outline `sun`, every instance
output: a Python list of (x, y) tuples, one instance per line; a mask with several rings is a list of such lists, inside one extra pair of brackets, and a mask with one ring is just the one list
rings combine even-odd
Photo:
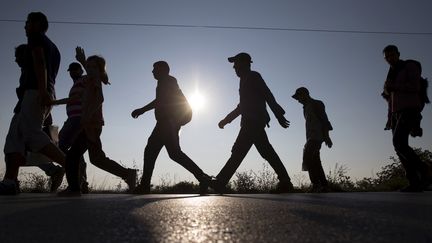
[(188, 97), (188, 101), (193, 111), (198, 111), (203, 109), (204, 108), (205, 108), (206, 101), (204, 95), (197, 89), (196, 88), (195, 92)]

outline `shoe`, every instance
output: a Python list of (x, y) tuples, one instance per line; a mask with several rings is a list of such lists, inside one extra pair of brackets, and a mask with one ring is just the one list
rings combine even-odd
[(409, 185), (405, 187), (401, 189), (400, 188), (400, 192), (423, 192), (423, 188), (419, 186)]
[(81, 193), (84, 194), (89, 194), (89, 185), (88, 187), (89, 183), (86, 181), (84, 182), (82, 182), (81, 185)]
[(16, 182), (9, 180), (5, 181), (0, 182), (0, 195), (15, 195), (19, 194), (20, 191), (17, 182)]
[(208, 188), (212, 179), (212, 177), (206, 174), (204, 174), (201, 178), (199, 182), (199, 191), (200, 195), (207, 195), (208, 193)]
[(128, 170), (128, 174), (126, 178), (124, 178), (124, 180), (128, 186), (128, 190), (129, 192), (133, 192), (136, 186), (137, 174), (137, 170), (133, 169), (126, 169)]
[(217, 193), (221, 195), (225, 193), (226, 192), (226, 188), (225, 185), (223, 185), (221, 181), (216, 178), (211, 178), (213, 179), (209, 181), (209, 186)]
[(134, 194), (150, 194), (150, 186), (144, 186), (141, 182), (139, 185), (134, 188), (134, 190), (130, 191)]
[(62, 167), (58, 167), (54, 173), (50, 177), (50, 192), (54, 192), (59, 188), (62, 183), (65, 172), (65, 171)]
[(57, 196), (62, 197), (79, 197), (81, 196), (81, 192), (78, 190), (71, 190), (69, 187), (64, 190), (57, 193)]
[(295, 191), (293, 186), (291, 182), (290, 181), (285, 183), (279, 182), (277, 185), (276, 189), (271, 191), (271, 193), (279, 194), (284, 193), (291, 193)]

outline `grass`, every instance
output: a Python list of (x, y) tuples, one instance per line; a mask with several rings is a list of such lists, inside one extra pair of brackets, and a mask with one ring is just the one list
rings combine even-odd
[[(339, 192), (372, 191), (394, 191), (406, 186), (408, 182), (405, 177), (405, 172), (398, 158), (390, 157), (390, 163), (382, 167), (381, 170), (372, 177), (366, 177), (355, 181), (347, 175), (349, 170), (346, 165), (336, 163), (333, 169), (329, 170), (327, 174), (327, 180), (332, 191)], [(275, 189), (278, 182), (277, 176), (267, 163), (263, 163), (261, 169), (257, 171), (250, 170), (236, 173), (234, 177), (227, 186), (227, 193), (268, 193)], [(167, 174), (160, 178), (160, 184), (152, 186), (151, 193), (199, 193), (199, 183), (188, 181), (181, 181), (177, 183)], [(34, 173), (20, 173), (20, 187), (22, 192), (43, 193), (49, 192), (49, 179), (47, 176)], [(126, 189), (125, 185), (120, 178), (117, 185), (109, 187), (106, 178), (97, 185), (93, 180), (89, 186), (91, 193), (124, 193)], [(305, 173), (293, 175), (292, 180), (298, 192), (306, 192), (310, 186), (306, 177)], [(416, 153), (430, 166), (429, 173), (432, 179), (432, 153), (427, 150), (415, 149)], [(66, 188), (65, 180), (59, 190)]]

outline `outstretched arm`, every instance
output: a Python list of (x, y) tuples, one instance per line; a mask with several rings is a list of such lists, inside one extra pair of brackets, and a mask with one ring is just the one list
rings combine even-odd
[(70, 97), (57, 100), (53, 100), (52, 103), (52, 105), (58, 105), (69, 104), (74, 103), (81, 100), (81, 96), (77, 94), (75, 95)]
[(226, 124), (230, 123), (235, 119), (241, 114), (240, 109), (240, 105), (239, 105), (231, 112), (222, 120), (218, 123), (219, 128), (223, 129)]
[(145, 106), (141, 108), (135, 109), (131, 114), (132, 117), (136, 119), (137, 118), (141, 115), (150, 110), (155, 108), (155, 106), (156, 100), (154, 100)]

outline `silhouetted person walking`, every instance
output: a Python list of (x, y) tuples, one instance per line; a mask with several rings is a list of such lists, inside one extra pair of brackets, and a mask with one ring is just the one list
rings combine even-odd
[(104, 123), (102, 106), (104, 99), (103, 95), (102, 84), (109, 84), (105, 59), (99, 56), (91, 56), (86, 59), (84, 51), (81, 47), (76, 47), (76, 58), (85, 68), (87, 75), (83, 76), (84, 91), (77, 97), (68, 98), (68, 104), (74, 104), (77, 100), (81, 101), (82, 114), (80, 121), (80, 130), (66, 154), (66, 176), (68, 183), (68, 188), (63, 191), (58, 193), (59, 196), (81, 196), (81, 183), (79, 169), (81, 160), (84, 153), (88, 150), (90, 162), (97, 167), (117, 176), (123, 179), (126, 183), (131, 191), (136, 187), (136, 170), (123, 167), (115, 161), (107, 157), (102, 148), (100, 137)]
[(54, 85), (60, 62), (60, 54), (56, 46), (45, 34), (48, 29), (48, 22), (46, 16), (40, 12), (33, 12), (28, 15), (25, 26), (25, 30), (28, 41), (28, 51), (25, 62), (28, 67), (28, 72), (23, 80), (23, 96), (20, 111), (16, 117), (11, 123), (7, 137), (4, 149), (6, 165), (6, 172), (3, 180), (0, 184), (0, 194), (6, 194), (13, 195), (18, 193), (19, 189), (17, 179), (19, 167), (25, 164), (25, 154), (27, 149), (34, 152), (38, 152), (45, 155), (49, 158), (61, 165), (65, 165), (65, 157), (61, 150), (53, 144), (47, 134), (42, 131), (42, 126), (51, 108), (51, 101), (55, 96)]
[(419, 120), (422, 117), (420, 113), (424, 106), (422, 99), (421, 85), (421, 69), (418, 64), (412, 61), (405, 61), (400, 59), (400, 54), (397, 47), (393, 45), (389, 45), (384, 48), (383, 52), (385, 59), (390, 66), (384, 86), (384, 92), (388, 94), (391, 117), (391, 127), (393, 134), (393, 146), (406, 172), (406, 176), (410, 185), (400, 190), (403, 192), (421, 192), (428, 183), (427, 166), (409, 145), (409, 136), (413, 129), (418, 128)]
[[(67, 119), (64, 123), (59, 133), (59, 147), (65, 154), (69, 150), (80, 131), (81, 126), (80, 126), (82, 111), (82, 104), (81, 97), (85, 87), (84, 88), (83, 70), (80, 64), (76, 62), (72, 62), (69, 66), (67, 70), (73, 82), (73, 84), (69, 92), (68, 98), (63, 99), (55, 101), (53, 105), (66, 104)], [(80, 165), (81, 193), (88, 193), (89, 191), (86, 172), (86, 164), (84, 160), (84, 156), (81, 156), (80, 161)]]
[(302, 167), (303, 171), (308, 171), (310, 180), (312, 184), (311, 192), (329, 192), (328, 184), (322, 165), (320, 157), (320, 151), (323, 141), (330, 149), (333, 145), (328, 132), (333, 129), (325, 111), (325, 106), (322, 101), (311, 98), (308, 89), (300, 86), (292, 97), (302, 104), (306, 123), (306, 143), (303, 152), (303, 162)]
[[(60, 185), (64, 175), (64, 169), (60, 166), (56, 165), (52, 162), (46, 162), (47, 158), (43, 158), (43, 159), (39, 156), (34, 156), (35, 154), (26, 151), (25, 158), (26, 156), (26, 166), (36, 166), (44, 171), (46, 175), (50, 177), (50, 183), (51, 191), (55, 191)], [(18, 114), (21, 109), (21, 104), (23, 99), (24, 93), (24, 88), (26, 76), (28, 72), (28, 66), (26, 62), (27, 55), (29, 51), (27, 44), (22, 44), (15, 48), (15, 60), (17, 64), (20, 68), (21, 74), (19, 80), (19, 86), (16, 90), (18, 101), (13, 111), (14, 113), (13, 117), (11, 121), (15, 121), (19, 115)], [(42, 130), (49, 135), (51, 130), (52, 121), (51, 114), (45, 119)]]
[(251, 65), (252, 61), (250, 55), (246, 53), (240, 53), (235, 56), (228, 58), (229, 63), (234, 63), (233, 67), (240, 80), (240, 102), (237, 107), (222, 120), (217, 124), (222, 130), (225, 125), (231, 122), (240, 115), (242, 116), (241, 121), (241, 128), (237, 138), (231, 150), (232, 154), (223, 168), (217, 176), (215, 181), (211, 185), (217, 192), (223, 193), (227, 184), (239, 166), (250, 149), (254, 144), (261, 156), (268, 161), (278, 176), (279, 182), (276, 192), (292, 192), (293, 186), (287, 172), (282, 162), (270, 143), (264, 128), (270, 122), (270, 117), (266, 109), (266, 104), (268, 104), (282, 127), (285, 128), (289, 127), (289, 123), (284, 116), (285, 112), (282, 107), (278, 104), (265, 82), (259, 73), (251, 70)]
[(156, 125), (148, 140), (144, 153), (144, 164), (142, 180), (140, 184), (136, 189), (136, 193), (146, 194), (150, 193), (151, 179), (157, 157), (161, 149), (165, 146), (170, 158), (181, 165), (195, 176), (200, 183), (200, 193), (205, 194), (211, 177), (206, 174), (181, 150), (179, 142), (179, 133), (181, 126), (188, 122), (191, 118), (191, 111), (189, 105), (183, 95), (175, 78), (169, 75), (169, 66), (167, 62), (163, 61), (159, 61), (153, 64), (153, 77), (157, 80), (156, 99), (145, 106), (135, 110), (131, 114), (132, 118), (137, 118), (144, 113), (153, 109), (155, 110), (155, 117), (157, 121)]

